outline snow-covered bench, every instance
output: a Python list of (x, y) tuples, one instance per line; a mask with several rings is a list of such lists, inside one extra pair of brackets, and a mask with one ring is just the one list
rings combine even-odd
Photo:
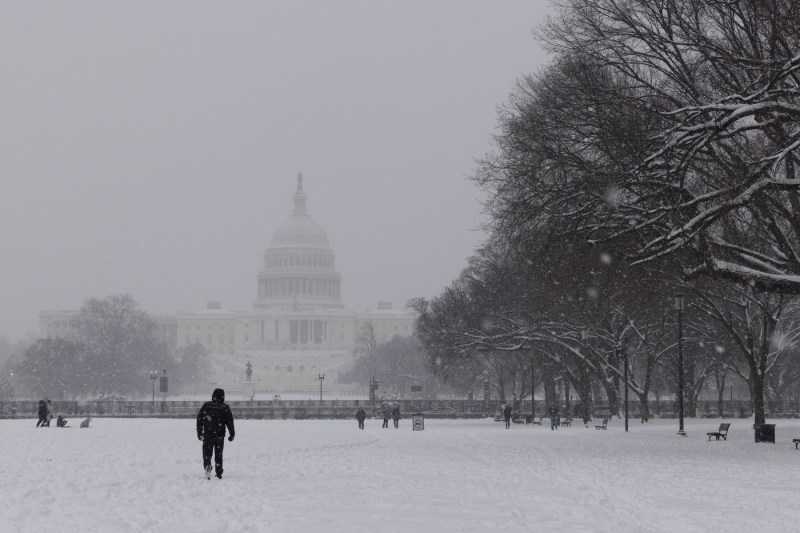
[(793, 442), (795, 445), (797, 450), (800, 443), (800, 438), (796, 438), (798, 439), (793, 439), (792, 443)]
[(606, 430), (607, 428), (608, 418), (603, 418), (602, 422), (603, 423), (599, 425), (595, 425), (595, 429), (597, 430), (599, 429)]
[(710, 442), (711, 437), (715, 437), (717, 441), (720, 440), (720, 436), (724, 440), (726, 440), (728, 431), (731, 424), (729, 423), (721, 423), (717, 432), (708, 432), (707, 435)]

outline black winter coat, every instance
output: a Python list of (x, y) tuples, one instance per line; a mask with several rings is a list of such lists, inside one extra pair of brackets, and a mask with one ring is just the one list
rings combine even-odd
[(223, 440), (226, 434), (226, 427), (230, 433), (232, 438), (235, 434), (233, 416), (229, 406), (224, 403), (224, 391), (221, 389), (216, 389), (212, 395), (212, 401), (204, 403), (197, 415), (197, 435), (205, 440), (211, 439), (219, 441)]

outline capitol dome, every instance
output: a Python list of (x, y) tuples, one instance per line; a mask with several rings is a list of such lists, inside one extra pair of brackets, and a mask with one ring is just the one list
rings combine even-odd
[(306, 210), (306, 196), (303, 189), (303, 178), (301, 173), (298, 177), (297, 189), (294, 195), (294, 209), (288, 220), (274, 231), (268, 248), (264, 256), (263, 270), (258, 274), (258, 296), (254, 305), (258, 308), (289, 309), (313, 309), (342, 308), (341, 297), (341, 276), (335, 269), (335, 256), (329, 244), (325, 230), (309, 216)]
[(292, 214), (287, 222), (284, 223), (274, 232), (270, 243), (270, 247), (284, 246), (316, 246), (329, 247), (327, 235), (323, 228), (316, 222), (311, 219), (308, 215), (300, 216)]

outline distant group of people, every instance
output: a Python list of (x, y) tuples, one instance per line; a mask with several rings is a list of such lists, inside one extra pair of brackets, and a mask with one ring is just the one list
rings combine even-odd
[[(393, 420), (394, 428), (399, 429), (399, 422), (401, 418), (401, 412), (399, 404), (395, 404), (392, 406), (386, 403), (381, 406), (381, 412), (383, 420), (382, 428), (389, 428), (389, 419)], [(367, 416), (366, 412), (363, 407), (359, 407), (356, 413), (356, 417), (359, 429), (364, 429), (364, 422)]]
[[(49, 398), (44, 398), (39, 401), (38, 408), (38, 419), (36, 427), (50, 427), (50, 424), (54, 415), (54, 411), (52, 402)], [(57, 427), (60, 428), (67, 427), (67, 420), (62, 415), (58, 415), (57, 419)], [(86, 417), (80, 424), (80, 428), (88, 428), (92, 417)]]
[(36, 427), (49, 427), (51, 421), (53, 417), (53, 412), (52, 401), (47, 398), (44, 398), (39, 401), (38, 410), (38, 419)]
[[(561, 424), (561, 417), (556, 406), (552, 406), (548, 409), (548, 413), (550, 420), (551, 430), (557, 430)], [(510, 428), (513, 415), (513, 409), (511, 404), (506, 404), (502, 410), (502, 416), (505, 422), (506, 429)]]

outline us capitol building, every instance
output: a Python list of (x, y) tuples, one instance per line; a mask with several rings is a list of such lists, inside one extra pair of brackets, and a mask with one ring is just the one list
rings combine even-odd
[[(157, 322), (159, 339), (177, 350), (194, 343), (202, 344), (211, 356), (213, 375), (199, 385), (202, 392), (212, 385), (229, 389), (231, 393), (271, 398), (274, 394), (319, 394), (319, 374), (324, 374), (324, 391), (355, 395), (358, 384), (337, 384), (337, 375), (352, 366), (356, 341), (366, 323), (371, 322), (377, 343), (385, 342), (396, 336), (410, 336), (413, 332), (413, 316), (408, 312), (392, 310), (390, 303), (379, 302), (377, 311), (362, 313), (345, 310), (341, 298), (341, 274), (335, 269), (335, 256), (325, 231), (307, 212), (303, 178), (298, 175), (293, 210), (287, 221), (275, 230), (264, 256), (263, 267), (257, 275), (257, 293), (252, 310), (240, 311), (224, 310), (220, 302), (209, 302), (206, 309), (194, 312), (181, 312), (176, 315), (150, 315)], [(39, 316), (41, 337), (68, 336), (71, 319), (78, 311), (42, 311)], [(252, 366), (252, 381), (248, 383), (245, 373), (248, 361)]]

